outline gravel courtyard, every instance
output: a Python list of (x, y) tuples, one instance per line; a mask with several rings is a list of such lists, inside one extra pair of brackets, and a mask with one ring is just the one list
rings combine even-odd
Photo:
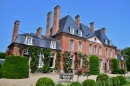
[[(3, 79), (5, 78), (0, 79), (0, 86), (35, 86), (35, 84), (38, 79), (42, 77), (47, 77), (52, 78), (57, 84), (59, 81), (59, 74), (54, 73), (46, 74), (41, 73), (38, 73), (34, 74), (30, 74), (29, 78), (23, 79)], [(86, 77), (81, 76), (80, 78), (79, 76), (79, 81), (81, 82), (86, 79), (88, 78)], [(88, 79), (92, 79), (96, 80), (96, 76), (92, 75), (88, 77), (90, 78)], [(77, 75), (74, 75), (73, 81), (77, 81)], [(119, 75), (120, 74), (114, 75), (116, 74), (108, 74), (110, 77)], [(126, 74), (126, 76), (130, 76), (130, 72)]]

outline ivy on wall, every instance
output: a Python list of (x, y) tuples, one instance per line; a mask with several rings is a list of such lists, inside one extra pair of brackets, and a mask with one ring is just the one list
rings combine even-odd
[(55, 67), (56, 70), (60, 70), (60, 66), (61, 56), (60, 52), (57, 52), (56, 56)]

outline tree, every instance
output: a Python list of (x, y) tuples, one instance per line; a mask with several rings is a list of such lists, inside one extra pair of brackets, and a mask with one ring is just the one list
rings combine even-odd
[(125, 60), (126, 66), (128, 71), (130, 71), (130, 47), (126, 47), (128, 48), (123, 49), (121, 52)]
[(0, 59), (5, 59), (6, 55), (6, 53), (4, 52), (0, 52)]
[(117, 59), (113, 58), (112, 61), (112, 74), (118, 74), (119, 68), (119, 61)]

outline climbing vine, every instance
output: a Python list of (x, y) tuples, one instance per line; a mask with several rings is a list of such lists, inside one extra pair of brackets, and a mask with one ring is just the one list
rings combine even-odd
[(72, 61), (71, 59), (70, 61), (71, 53), (72, 52), (64, 51), (63, 56), (64, 63), (63, 68), (64, 66), (64, 72), (67, 73), (68, 73), (71, 68), (72, 64), (71, 65)]
[(56, 57), (55, 65), (55, 69), (60, 70), (60, 66), (61, 56), (60, 52), (57, 52)]

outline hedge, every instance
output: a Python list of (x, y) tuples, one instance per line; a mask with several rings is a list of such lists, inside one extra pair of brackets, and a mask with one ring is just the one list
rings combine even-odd
[(90, 79), (87, 79), (83, 81), (82, 86), (97, 86), (96, 82), (94, 80)]
[(97, 56), (93, 55), (89, 57), (91, 58), (89, 59), (90, 63), (90, 68), (89, 68), (91, 76), (92, 75), (96, 75), (100, 74), (99, 63), (99, 58)]
[(1, 69), (2, 73), (2, 77), (5, 78), (17, 79), (24, 78), (28, 78), (29, 74), (29, 68), (28, 61), (27, 57), (23, 56), (6, 56), (6, 58), (3, 64), (2, 65)]

